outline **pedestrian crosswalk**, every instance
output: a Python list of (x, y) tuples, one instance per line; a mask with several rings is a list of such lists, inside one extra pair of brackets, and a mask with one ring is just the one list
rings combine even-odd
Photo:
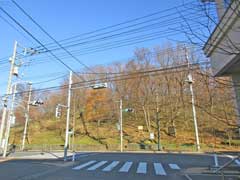
[(94, 160), (92, 161), (90, 161), (86, 163), (81, 165), (74, 168), (72, 169), (77, 170), (83, 169), (83, 168), (93, 164), (97, 161)]
[(166, 175), (166, 173), (161, 163), (154, 163), (154, 168), (157, 176), (158, 175)]
[(123, 166), (120, 168), (119, 172), (128, 172), (131, 167), (133, 163), (134, 162), (125, 162)]
[(90, 171), (96, 170), (98, 168), (107, 163), (107, 161), (101, 161), (96, 164), (88, 168), (87, 170)]
[(119, 161), (113, 161), (113, 162), (103, 169), (101, 170), (106, 172), (110, 171), (119, 164)]
[(179, 170), (181, 168), (176, 164), (169, 164), (169, 166), (173, 169)]
[(145, 162), (140, 162), (137, 169), (137, 173), (146, 174), (147, 170), (147, 163)]
[(178, 165), (173, 163), (167, 164), (163, 164), (159, 162), (155, 162), (151, 163), (147, 162), (133, 162), (129, 161), (125, 162), (115, 161), (100, 161), (92, 160), (81, 164), (72, 168), (74, 170), (79, 170), (94, 171), (96, 170), (104, 172), (109, 172), (113, 171), (121, 173), (127, 173), (131, 171), (137, 174), (146, 174), (153, 173), (156, 175), (162, 176), (166, 176), (167, 175), (167, 171), (166, 169), (173, 171), (178, 171), (182, 169)]

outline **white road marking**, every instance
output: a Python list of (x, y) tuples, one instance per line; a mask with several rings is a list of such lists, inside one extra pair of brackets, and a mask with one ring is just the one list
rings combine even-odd
[(119, 161), (113, 161), (113, 162), (103, 169), (101, 170), (106, 172), (110, 171), (119, 164)]
[(154, 163), (154, 167), (156, 175), (166, 175), (166, 173), (161, 163)]
[(147, 170), (147, 163), (145, 162), (140, 162), (137, 169), (137, 173), (146, 174)]
[(235, 162), (239, 167), (240, 165), (240, 161), (236, 159)]
[[(231, 159), (234, 159), (235, 157), (231, 155), (225, 155), (223, 156), (227, 157)], [(240, 166), (240, 162), (237, 158), (234, 162), (239, 166)]]
[(90, 165), (94, 164), (94, 163), (97, 161), (94, 160), (90, 161), (81, 165), (77, 166), (71, 169), (75, 170), (79, 170)]
[(92, 171), (98, 168), (107, 163), (107, 161), (100, 161), (100, 162), (92, 166), (87, 169), (88, 171)]
[(170, 168), (172, 169), (179, 170), (181, 168), (176, 164), (169, 164)]
[(192, 178), (187, 174), (183, 175), (189, 180), (192, 180)]
[(120, 168), (119, 172), (128, 172), (131, 167), (133, 163), (134, 162), (125, 162), (125, 164)]
[[(102, 166), (106, 164), (107, 164), (108, 161), (101, 161), (97, 162), (96, 160), (91, 160), (93, 161), (90, 161), (80, 165), (73, 168), (71, 169), (75, 170), (79, 170), (84, 168), (88, 166), (89, 167), (85, 170), (92, 171), (93, 171)], [(167, 174), (162, 164), (160, 163), (153, 163), (155, 174), (158, 175), (166, 176)], [(141, 174), (146, 174), (147, 172), (147, 165), (149, 165), (145, 162), (139, 162), (136, 173)], [(119, 165), (120, 161), (112, 161), (112, 162), (102, 169), (102, 171), (107, 172), (109, 172)], [(119, 170), (119, 172), (129, 172), (129, 171), (133, 164), (133, 162), (128, 161), (126, 162), (125, 162)], [(176, 170), (180, 170), (181, 168), (176, 164), (170, 163), (172, 164), (168, 164), (170, 168)]]
[(89, 154), (85, 154), (76, 156), (75, 158), (78, 159), (84, 157), (91, 156), (99, 154), (100, 153), (91, 153)]
[[(80, 159), (82, 157), (84, 157), (96, 155), (100, 153), (77, 153), (75, 156), (75, 160)], [(72, 160), (72, 155), (66, 158), (69, 160)]]

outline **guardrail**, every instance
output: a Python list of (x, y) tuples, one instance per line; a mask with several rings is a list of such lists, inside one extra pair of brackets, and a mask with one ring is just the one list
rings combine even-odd
[[(74, 144), (69, 147), (70, 150), (79, 151), (118, 151), (120, 150), (120, 146), (119, 144), (97, 145), (96, 145)], [(25, 145), (25, 151), (50, 151), (48, 152), (55, 151), (62, 151), (65, 145), (61, 144), (31, 144), (29, 145)], [(129, 143), (131, 144), (124, 145), (123, 148), (124, 151), (156, 151), (159, 149), (158, 148), (157, 144), (143, 144)], [(195, 150), (195, 146), (191, 145), (191, 146), (179, 146), (168, 144), (168, 146), (163, 146), (162, 150), (167, 151), (190, 151), (190, 152)], [(21, 151), (21, 145), (15, 145), (14, 150), (17, 151)], [(9, 150), (13, 149), (13, 147), (9, 145)]]
[[(94, 144), (90, 145), (86, 144), (74, 144), (70, 145), (69, 150), (80, 151), (119, 151), (120, 149), (120, 144)], [(56, 151), (62, 151), (65, 145), (61, 144), (28, 144), (26, 145), (25, 146), (25, 151), (49, 151), (47, 152)], [(195, 152), (196, 148), (194, 144), (172, 144), (168, 143), (170, 144), (164, 144), (161, 146), (161, 150), (164, 151), (172, 151), (177, 152), (175, 151), (182, 152)], [(134, 143), (130, 143), (128, 144), (124, 144), (123, 149), (123, 151), (158, 151), (158, 147), (157, 144), (150, 144), (138, 143), (140, 144)], [(201, 146), (201, 150), (205, 152), (214, 152), (226, 150), (223, 148), (216, 148), (213, 146)], [(13, 150), (13, 149), (17, 151), (21, 151), (21, 145), (15, 145), (14, 149), (13, 146), (14, 145), (10, 145), (8, 149), (9, 149), (9, 151)]]

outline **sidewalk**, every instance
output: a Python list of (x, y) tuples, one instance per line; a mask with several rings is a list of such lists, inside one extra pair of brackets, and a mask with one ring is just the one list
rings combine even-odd
[[(34, 154), (31, 154), (31, 152), (25, 152), (19, 153), (18, 151), (17, 155), (15, 154), (14, 156), (14, 154), (10, 156), (10, 158), (13, 157), (15, 159), (59, 159), (64, 157), (64, 153), (62, 152), (34, 152)], [(69, 151), (68, 156), (72, 156), (72, 153), (70, 152)]]

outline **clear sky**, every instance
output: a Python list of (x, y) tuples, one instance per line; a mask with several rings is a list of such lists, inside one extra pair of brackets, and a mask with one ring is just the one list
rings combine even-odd
[[(184, 0), (97, 0), (16, 0), (26, 11), (56, 39), (59, 40), (98, 29), (107, 26), (119, 23), (156, 12), (180, 5)], [(90, 67), (99, 64), (108, 64), (115, 61), (123, 61), (129, 57), (133, 56), (133, 52), (136, 48), (141, 47), (151, 48), (157, 45), (160, 45), (170, 40), (166, 35), (166, 37), (155, 40), (117, 48), (102, 52), (79, 56), (77, 58)], [(49, 63), (38, 64), (21, 67), (20, 71), (24, 80), (37, 81), (43, 81), (60, 75), (59, 71), (63, 74), (68, 72), (64, 66), (53, 60), (49, 61), (49, 57), (44, 55), (45, 59), (40, 60), (37, 58), (32, 57), (33, 62), (46, 60)], [(17, 40), (23, 47), (33, 47), (38, 44), (32, 40), (33, 44), (28, 40), (32, 38), (27, 35), (28, 39), (25, 38), (2, 19), (0, 17), (0, 58), (8, 56), (12, 54), (14, 41)], [(44, 43), (51, 42), (51, 40), (45, 35), (9, 1), (0, 1), (0, 5), (19, 21), (32, 33), (40, 40)], [(0, 93), (1, 95), (5, 93), (7, 78), (8, 76), (9, 64), (1, 64), (1, 58), (0, 60)], [(80, 70), (82, 67), (72, 59), (68, 58), (63, 60), (75, 70)], [(60, 82), (57, 81), (46, 84), (37, 85), (37, 87), (44, 87), (53, 85)], [(2, 12), (0, 12), (0, 16), (3, 17), (13, 24)], [(178, 14), (177, 10), (171, 12)], [(77, 50), (81, 49), (79, 46)], [(185, 0), (187, 3), (189, 0)]]

